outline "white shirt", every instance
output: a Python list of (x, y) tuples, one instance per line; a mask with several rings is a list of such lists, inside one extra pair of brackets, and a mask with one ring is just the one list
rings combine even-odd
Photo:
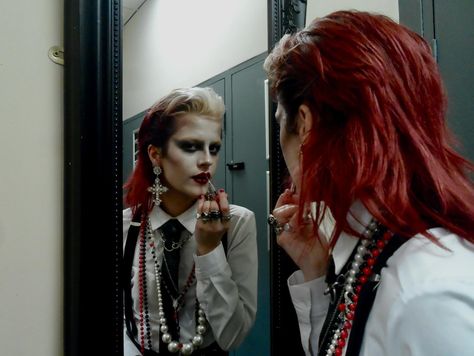
[[(387, 260), (387, 266), (381, 270), (381, 279), (373, 306), (368, 318), (359, 356), (431, 356), (474, 355), (474, 245), (454, 234), (442, 228), (434, 228), (429, 230), (447, 250), (439, 247), (422, 235), (417, 235), (406, 242)], [(288, 284), (299, 322), (302, 344), (306, 355), (317, 355), (319, 334), (323, 326), (330, 298), (322, 293), (327, 287), (324, 276), (305, 283), (302, 272), (297, 270), (288, 280)], [(339, 273), (357, 243), (358, 238), (342, 233), (333, 250), (336, 273)], [(357, 218), (349, 218), (351, 225), (361, 233), (372, 217), (362, 204), (356, 203), (352, 209), (353, 215)]]
[[(196, 278), (191, 287), (186, 293), (184, 305), (179, 315), (181, 341), (186, 342), (195, 335), (195, 302), (196, 296), (203, 307), (210, 327), (204, 336), (204, 346), (210, 345), (215, 339), (221, 348), (227, 350), (238, 346), (248, 333), (255, 320), (257, 304), (257, 280), (258, 270), (255, 214), (247, 209), (236, 205), (229, 205), (232, 217), (227, 235), (227, 257), (221, 244), (207, 255), (197, 256), (194, 235), (181, 249), (179, 272), (180, 291), (185, 284), (194, 263)], [(147, 292), (149, 300), (150, 325), (152, 334), (153, 350), (159, 351), (159, 331), (156, 283), (154, 275), (154, 264), (152, 254), (147, 252), (146, 268)], [(158, 229), (172, 217), (158, 207), (154, 207), (149, 216), (155, 239), (158, 243), (156, 248), (158, 259), (162, 260), (163, 248)], [(137, 242), (132, 269), (132, 295), (134, 316), (138, 327), (139, 319), (138, 282), (138, 264), (139, 242)], [(190, 234), (194, 234), (196, 219), (197, 203), (177, 218)], [(131, 210), (125, 209), (123, 215), (123, 232), (124, 246), (132, 217)], [(136, 348), (125, 333), (124, 338), (124, 356), (136, 356)]]

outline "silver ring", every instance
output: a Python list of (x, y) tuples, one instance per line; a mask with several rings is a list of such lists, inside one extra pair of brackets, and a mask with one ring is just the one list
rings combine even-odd
[(273, 227), (275, 234), (277, 235), (281, 234), (284, 230), (284, 225), (289, 225), (288, 223), (283, 225), (279, 224), (276, 218), (271, 214), (268, 215), (267, 221), (270, 226)]
[(277, 226), (278, 224), (278, 222), (276, 218), (271, 214), (269, 214), (267, 220), (268, 224), (271, 226)]
[(226, 222), (231, 220), (232, 216), (232, 214), (228, 213), (230, 214), (224, 215), (221, 216), (221, 220)]
[(207, 223), (210, 219), (210, 216), (208, 212), (203, 212), (200, 214), (196, 214), (199, 215), (198, 219), (202, 220), (203, 223)]
[(217, 220), (221, 219), (222, 215), (222, 213), (218, 210), (213, 210), (209, 212), (209, 216), (210, 220)]

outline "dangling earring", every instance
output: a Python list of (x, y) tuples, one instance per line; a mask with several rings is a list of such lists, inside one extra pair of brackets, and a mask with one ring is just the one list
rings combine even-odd
[(161, 201), (160, 196), (164, 193), (168, 191), (168, 188), (162, 184), (158, 176), (162, 173), (162, 169), (158, 166), (153, 166), (153, 171), (156, 176), (155, 180), (153, 185), (147, 189), (147, 190), (153, 194), (153, 198), (152, 199), (155, 205), (160, 205)]

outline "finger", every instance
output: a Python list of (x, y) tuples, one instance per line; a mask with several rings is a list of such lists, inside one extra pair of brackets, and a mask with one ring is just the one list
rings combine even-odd
[(274, 209), (272, 213), (272, 214), (277, 220), (279, 224), (283, 224), (287, 222), (294, 216), (296, 216), (296, 214), (298, 210), (298, 206), (294, 204), (286, 204), (284, 205)]
[(205, 199), (204, 195), (201, 195), (198, 200), (198, 202), (197, 213), (200, 214), (203, 212), (203, 208), (205, 200)]
[(295, 203), (296, 201), (296, 195), (295, 195), (288, 189), (286, 189), (279, 197), (275, 205), (275, 208), (279, 207), (286, 204)]
[(227, 194), (223, 189), (220, 189), (218, 193), (218, 200), (219, 208), (223, 216), (224, 215), (228, 215), (230, 211), (230, 209)]
[(208, 213), (210, 209), (210, 204), (211, 202), (207, 200), (204, 199), (202, 207), (202, 212), (204, 213)]

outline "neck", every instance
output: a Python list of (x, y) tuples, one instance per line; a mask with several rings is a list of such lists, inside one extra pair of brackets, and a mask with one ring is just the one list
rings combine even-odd
[(181, 197), (173, 197), (171, 193), (170, 195), (164, 194), (160, 207), (168, 214), (173, 217), (179, 216), (191, 207), (195, 203), (196, 199), (184, 199)]

